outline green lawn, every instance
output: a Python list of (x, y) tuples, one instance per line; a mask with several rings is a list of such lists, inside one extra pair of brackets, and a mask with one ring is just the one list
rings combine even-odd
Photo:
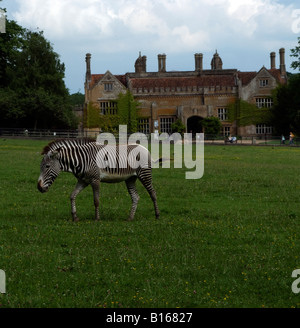
[(0, 268), (6, 272), (6, 294), (0, 295), (0, 307), (94, 307), (98, 308), (179, 307), (300, 307), (300, 296), (293, 293), (291, 287), (294, 280), (291, 276), (294, 269), (300, 269), (300, 203), (300, 176), (299, 172), (300, 148), (287, 147), (205, 146), (205, 169), (203, 178), (199, 180), (185, 180), (185, 169), (154, 169), (153, 175), (161, 216), (159, 221), (155, 220), (152, 202), (140, 182), (137, 186), (141, 196), (134, 222), (126, 222), (131, 207), (125, 184), (101, 184), (101, 222), (94, 222), (94, 209), (91, 187), (85, 190), (76, 198), (80, 223), (73, 223), (71, 219), (69, 196), (77, 180), (70, 174), (61, 173), (47, 194), (40, 194), (36, 187), (41, 159), (40, 152), (47, 142), (40, 141), (0, 139)]

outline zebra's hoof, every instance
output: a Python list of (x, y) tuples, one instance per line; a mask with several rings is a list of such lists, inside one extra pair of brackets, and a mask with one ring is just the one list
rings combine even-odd
[(79, 222), (80, 221), (78, 217), (77, 217), (73, 219), (73, 222)]

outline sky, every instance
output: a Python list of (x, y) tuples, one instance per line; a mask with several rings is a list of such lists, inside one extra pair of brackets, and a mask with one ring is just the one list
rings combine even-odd
[(264, 66), (270, 69), (270, 52), (276, 52), (276, 66), (279, 67), (279, 49), (283, 47), (286, 51), (286, 67), (289, 72), (295, 72), (289, 67), (294, 59), (290, 57), (290, 50), (297, 45), (300, 34), (300, 0), (132, 0), (3, 0), (0, 4), (0, 8), (7, 8), (7, 19), (14, 20), (20, 25), (34, 31), (43, 31), (46, 38), (52, 45), (55, 52), (59, 54), (61, 62), (66, 63), (65, 82), (71, 93), (84, 92), (84, 84), (86, 67), (85, 60), (86, 53), (92, 53), (91, 66), (92, 74), (101, 74), (108, 70), (114, 74), (123, 74), (134, 71), (134, 64), (140, 53), (147, 56), (147, 72), (156, 72), (158, 68), (157, 54), (167, 54), (166, 67), (167, 71), (191, 71), (195, 69), (194, 53), (203, 53), (203, 69), (210, 69), (210, 63), (216, 49), (222, 59), (224, 69), (237, 69), (243, 71), (258, 71)]

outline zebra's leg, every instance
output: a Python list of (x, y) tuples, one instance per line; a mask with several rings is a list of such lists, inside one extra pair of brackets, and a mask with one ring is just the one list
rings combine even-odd
[(149, 190), (146, 188), (153, 202), (155, 213), (156, 219), (159, 219), (160, 215), (160, 214), (157, 203), (157, 199), (156, 192), (151, 184), (151, 188)]
[(157, 203), (157, 198), (155, 189), (153, 188), (152, 181), (152, 173), (150, 168), (146, 168), (148, 169), (143, 169), (139, 172), (138, 177), (141, 182), (144, 186), (149, 194), (152, 200), (154, 207), (156, 219), (159, 219), (160, 214)]
[(91, 183), (92, 186), (94, 199), (95, 213), (95, 219), (96, 221), (100, 220), (99, 207), (99, 200), (100, 186), (100, 182), (97, 180)]
[(75, 188), (72, 193), (70, 197), (71, 203), (71, 209), (72, 217), (74, 222), (78, 222), (79, 220), (78, 216), (77, 218), (76, 203), (76, 198), (79, 193), (85, 188), (86, 188), (88, 184), (80, 180), (78, 180), (78, 181)]
[(139, 196), (137, 192), (135, 184), (136, 182), (137, 177), (135, 176), (132, 177), (125, 181), (126, 183), (127, 189), (131, 197), (132, 202), (131, 211), (129, 216), (128, 221), (132, 221), (134, 218), (135, 213), (137, 208), (137, 205), (139, 200)]

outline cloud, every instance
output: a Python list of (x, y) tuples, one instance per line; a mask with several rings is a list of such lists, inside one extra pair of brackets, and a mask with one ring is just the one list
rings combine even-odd
[[(94, 58), (101, 58), (101, 61), (93, 61), (94, 69), (100, 72), (109, 69), (116, 74), (132, 70), (139, 50), (148, 57), (147, 68), (157, 70), (156, 54), (166, 53), (168, 57), (167, 69), (185, 70), (193, 69), (193, 54), (197, 52), (204, 52), (204, 66), (209, 68), (212, 55), (217, 48), (223, 60), (225, 68), (258, 69), (263, 65), (269, 65), (269, 52), (276, 51), (283, 46), (288, 50), (295, 47), (297, 36), (292, 30), (294, 19), (292, 13), (297, 7), (296, 0), (293, 5), (281, 0), (119, 0), (12, 0), (18, 3), (17, 9), (12, 14), (12, 18), (24, 27), (43, 30), (47, 39), (56, 46), (55, 50), (61, 55), (72, 75), (78, 68), (80, 59), (81, 70), (84, 70), (84, 56), (86, 52), (91, 52)], [(285, 59), (290, 60), (288, 54)]]
[(287, 19), (291, 19), (292, 7), (284, 6), (273, 0), (204, 0), (198, 1), (188, 0), (88, 0), (30, 0), (18, 0), (19, 8), (15, 15), (16, 20), (20, 23), (33, 28), (38, 27), (43, 30), (48, 38), (55, 40), (61, 40), (65, 39), (73, 42), (80, 40), (84, 43), (90, 40), (104, 45), (101, 51), (114, 52), (120, 51), (118, 44), (122, 50), (128, 49), (134, 45), (146, 50), (153, 49), (176, 52), (189, 51), (201, 48), (202, 52), (215, 47), (217, 42), (231, 42), (235, 39), (248, 39), (259, 33), (264, 34), (265, 27), (275, 30), (286, 29)]
[(15, 13), (15, 17), (18, 22), (27, 26), (32, 26), (33, 23), (46, 32), (51, 37), (55, 39), (71, 38), (72, 39), (78, 38), (78, 36), (86, 37), (89, 35), (93, 38), (93, 33), (96, 33), (96, 36), (106, 37), (111, 35), (111, 28), (113, 20), (114, 19), (103, 1), (85, 0), (84, 5), (82, 1), (74, 0), (34, 0), (22, 1), (18, 0), (19, 4), (19, 10)]

